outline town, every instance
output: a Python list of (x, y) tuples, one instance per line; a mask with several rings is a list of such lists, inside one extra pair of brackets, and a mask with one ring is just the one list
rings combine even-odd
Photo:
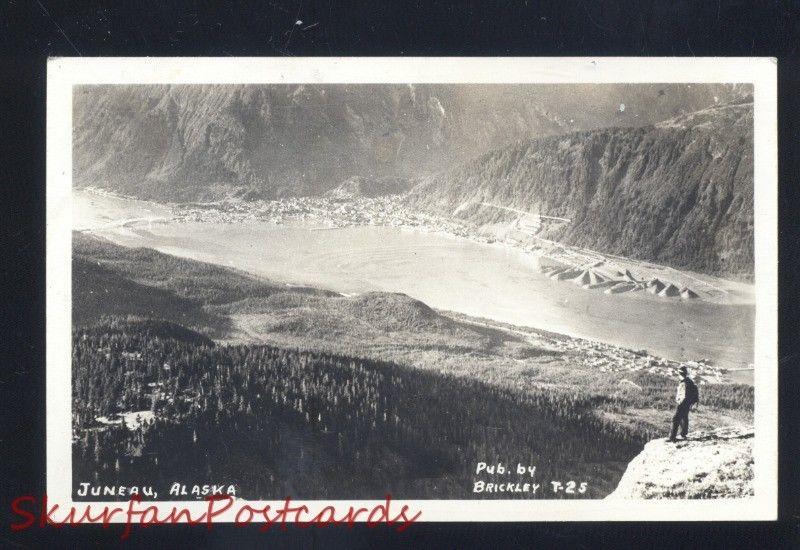
[(479, 235), (475, 230), (456, 220), (421, 212), (411, 212), (403, 203), (401, 196), (391, 195), (378, 197), (356, 197), (346, 200), (323, 197), (293, 197), (268, 201), (263, 200), (249, 201), (232, 198), (206, 203), (181, 203), (172, 205), (175, 222), (237, 223), (248, 221), (263, 221), (276, 224), (303, 222), (318, 224), (325, 228), (338, 228), (360, 226), (375, 226), (412, 227), (433, 232), (440, 232), (481, 242), (494, 242), (492, 238)]

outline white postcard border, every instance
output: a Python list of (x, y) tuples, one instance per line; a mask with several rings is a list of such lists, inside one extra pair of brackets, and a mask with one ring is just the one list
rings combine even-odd
[[(50, 503), (68, 507), (74, 504), (71, 498), (71, 368), (72, 90), (74, 85), (93, 84), (366, 83), (750, 83), (754, 84), (754, 188), (756, 314), (754, 372), (755, 399), (754, 498), (721, 500), (399, 500), (422, 513), (420, 521), (634, 521), (777, 520), (778, 409), (777, 314), (777, 60), (767, 58), (294, 58), (54, 58), (48, 61), (47, 79), (46, 292), (46, 330), (47, 492)], [(326, 505), (371, 507), (383, 501), (296, 501), (317, 510)], [(153, 502), (162, 510), (181, 505), (198, 515), (208, 509), (205, 501)], [(279, 507), (283, 501), (257, 501), (250, 505)], [(234, 506), (220, 521), (233, 521)], [(93, 506), (119, 506), (120, 502), (100, 502)]]

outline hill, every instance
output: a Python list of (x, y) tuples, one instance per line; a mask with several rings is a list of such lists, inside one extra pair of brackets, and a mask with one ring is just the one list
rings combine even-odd
[(459, 218), (474, 225), (510, 224), (520, 215), (488, 206), (484, 202), (572, 220), (568, 223), (551, 225), (541, 236), (572, 245), (707, 273), (748, 278), (753, 275), (753, 100), (747, 96), (682, 115), (651, 125), (633, 128), (609, 128), (518, 142), (486, 154), (455, 169), (423, 179), (408, 195), (409, 206)]
[(230, 313), (247, 314), (271, 312), (281, 313), (276, 326), (281, 326), (284, 330), (300, 335), (323, 337), (335, 335), (354, 334), (364, 335), (369, 334), (401, 331), (454, 332), (459, 323), (436, 312), (425, 304), (402, 293), (370, 292), (350, 297), (340, 296), (301, 296), (291, 291), (275, 295), (266, 300), (250, 299), (232, 303), (214, 310)]
[(360, 316), (366, 322), (381, 330), (395, 330), (399, 328), (405, 329), (430, 330), (453, 322), (445, 319), (424, 303), (401, 293), (369, 292), (360, 295), (346, 305), (351, 314)]
[(686, 441), (671, 443), (664, 439), (653, 440), (646, 444), (643, 451), (629, 464), (616, 490), (606, 498), (621, 499), (697, 498), (740, 498), (753, 496), (753, 455), (752, 450), (754, 433), (752, 428), (724, 429), (691, 433)]
[(735, 85), (444, 85), (412, 84), (390, 85), (291, 85), (146, 85), (82, 86), (74, 88), (73, 181), (77, 187), (92, 186), (136, 197), (164, 202), (209, 200), (231, 195), (264, 199), (302, 195), (321, 195), (353, 176), (369, 178), (410, 178), (439, 172), (518, 139), (545, 136), (609, 126), (642, 126), (702, 108), (742, 93)]

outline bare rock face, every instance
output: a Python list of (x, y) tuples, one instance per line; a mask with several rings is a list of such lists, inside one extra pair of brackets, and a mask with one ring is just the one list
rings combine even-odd
[(650, 441), (639, 455), (631, 461), (618, 486), (607, 498), (612, 499), (708, 498), (740, 498), (753, 496), (753, 456), (752, 451), (754, 431), (750, 428), (724, 428), (707, 432), (692, 432), (685, 441), (672, 443), (663, 438)]

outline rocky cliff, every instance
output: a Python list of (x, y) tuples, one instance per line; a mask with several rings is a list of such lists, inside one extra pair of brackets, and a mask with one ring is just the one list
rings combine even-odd
[(739, 93), (737, 86), (652, 84), (638, 85), (325, 85), (297, 84), (289, 85), (80, 86), (74, 90), (73, 182), (78, 186), (89, 185), (152, 200), (204, 200), (231, 194), (263, 198), (322, 194), (354, 176), (369, 178), (406, 178), (435, 173), (522, 138), (559, 134), (608, 126), (641, 126), (704, 107)]
[(707, 498), (737, 498), (753, 496), (753, 457), (752, 450), (754, 433), (752, 428), (724, 428), (713, 431), (691, 433), (687, 440), (672, 443), (664, 439), (651, 440), (644, 449), (628, 466), (616, 490), (606, 498), (613, 499)]
[(415, 207), (457, 217), (477, 225), (510, 223), (521, 214), (490, 207), (487, 203), (541, 214), (569, 218), (569, 223), (553, 224), (545, 229), (543, 236), (569, 244), (703, 272), (748, 277), (753, 271), (753, 112), (751, 97), (745, 97), (639, 128), (610, 128), (518, 142), (485, 155), (458, 168), (427, 178), (413, 189), (408, 201)]

